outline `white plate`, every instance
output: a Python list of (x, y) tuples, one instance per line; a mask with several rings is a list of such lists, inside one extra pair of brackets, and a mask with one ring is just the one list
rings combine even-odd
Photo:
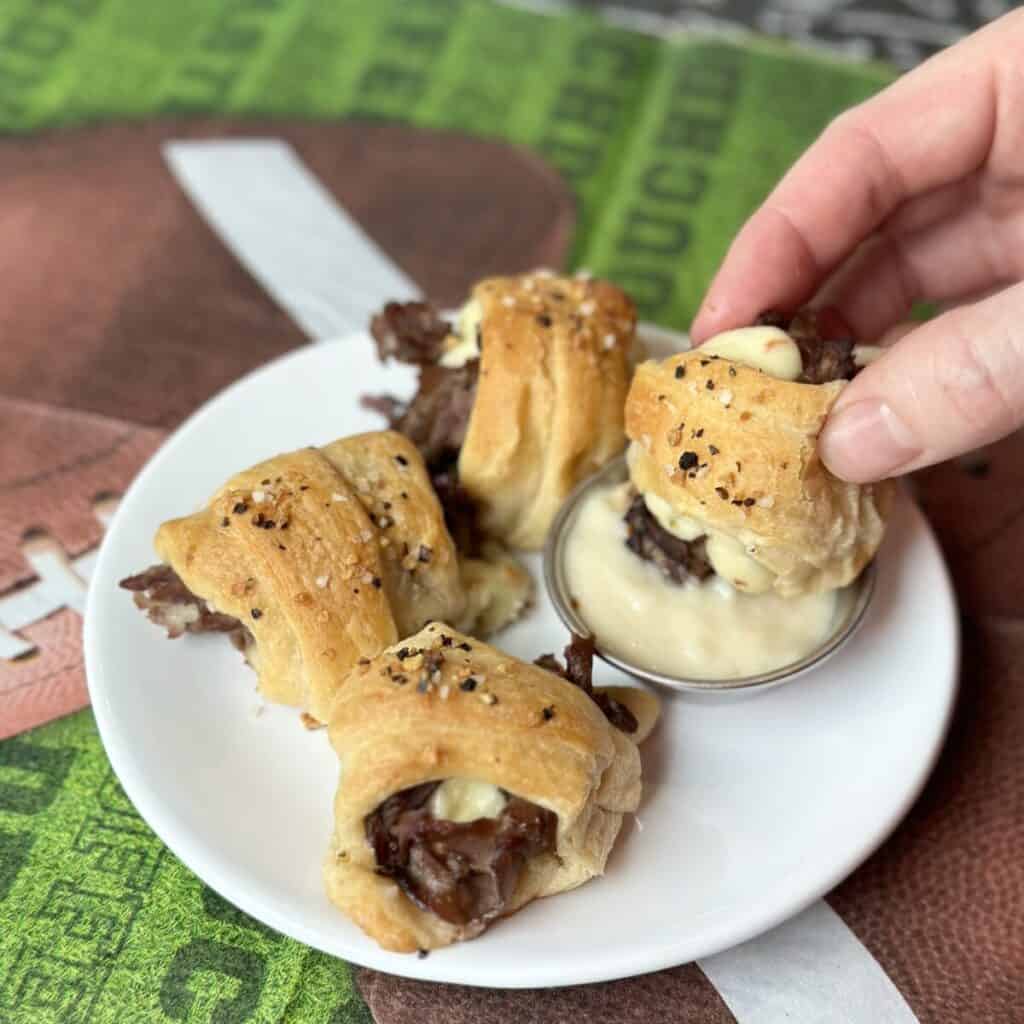
[[(954, 698), (958, 637), (950, 583), (933, 536), (917, 508), (902, 500), (880, 559), (878, 593), (865, 625), (851, 644), (820, 670), (779, 689), (746, 698), (664, 696), (664, 719), (644, 750), (645, 791), (640, 814), (623, 829), (605, 875), (573, 892), (535, 903), (476, 940), (420, 958), (384, 953), (327, 902), (319, 870), (328, 839), (337, 769), (324, 732), (308, 733), (293, 710), (268, 706), (262, 715), (252, 676), (221, 636), (168, 640), (137, 611), (117, 580), (154, 562), (150, 539), (161, 520), (193, 511), (233, 472), (273, 454), (379, 426), (379, 420), (357, 407), (361, 393), (412, 391), (412, 371), (378, 366), (368, 337), (359, 335), (292, 353), (239, 381), (193, 416), (160, 450), (129, 490), (108, 532), (93, 577), (85, 625), (85, 652), (90, 692), (103, 743), (127, 794), (158, 835), (206, 883), (257, 919), (305, 943), (359, 964), (417, 978), (504, 987), (568, 985), (632, 975), (704, 957), (769, 929), (833, 887), (866, 858), (896, 825), (922, 787), (940, 747)], [(502, 646), (525, 659), (562, 648), (567, 636), (544, 598), (531, 615), (500, 638)], [(612, 682), (617, 673), (601, 665), (597, 679)], [(540, 583), (539, 559), (528, 560)]]

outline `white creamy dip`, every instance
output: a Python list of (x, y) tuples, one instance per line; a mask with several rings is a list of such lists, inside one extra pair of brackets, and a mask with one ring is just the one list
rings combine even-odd
[(497, 786), (483, 781), (453, 776), (440, 784), (430, 798), (429, 807), (431, 814), (436, 818), (463, 823), (485, 818), (494, 818), (499, 816), (506, 806), (507, 798)]
[(621, 484), (593, 491), (580, 503), (564, 548), (566, 577), (579, 614), (605, 650), (632, 663), (681, 678), (724, 679), (759, 674), (797, 661), (818, 647), (832, 632), (842, 591), (783, 598), (773, 593), (742, 594), (717, 575), (702, 583), (675, 584), (627, 548), (623, 517), (629, 497)]

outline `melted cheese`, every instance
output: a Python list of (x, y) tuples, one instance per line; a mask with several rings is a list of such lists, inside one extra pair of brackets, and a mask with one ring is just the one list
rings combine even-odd
[(773, 573), (750, 556), (739, 541), (730, 536), (716, 532), (698, 520), (676, 513), (670, 504), (656, 494), (646, 493), (643, 498), (646, 506), (664, 530), (685, 541), (693, 541), (702, 536), (707, 536), (706, 553), (715, 573), (738, 589), (750, 594), (766, 592), (772, 588), (775, 577)]
[(773, 593), (753, 595), (739, 592), (724, 579), (713, 577), (703, 583), (674, 584), (651, 565), (626, 548), (623, 518), (627, 497), (620, 486), (593, 491), (580, 504), (565, 546), (565, 567), (570, 590), (580, 614), (606, 650), (634, 664), (682, 678), (723, 679), (758, 674), (795, 662), (817, 648), (832, 632), (842, 595), (830, 592), (783, 598)]
[(768, 326), (755, 326), (726, 331), (711, 338), (698, 349), (701, 354), (716, 355), (759, 370), (780, 380), (796, 381), (803, 372), (802, 359), (799, 348), (789, 335), (779, 328)]
[(454, 777), (446, 780), (439, 785), (430, 798), (429, 809), (433, 817), (460, 823), (468, 822), (484, 818), (495, 818), (504, 810), (507, 800), (505, 794), (497, 787), (490, 783), (466, 778)]
[(462, 367), (468, 362), (479, 358), (481, 353), (479, 342), (480, 323), (482, 318), (482, 309), (478, 300), (472, 299), (463, 306), (456, 320), (456, 334), (448, 339), (451, 343), (438, 361), (441, 366), (452, 369)]

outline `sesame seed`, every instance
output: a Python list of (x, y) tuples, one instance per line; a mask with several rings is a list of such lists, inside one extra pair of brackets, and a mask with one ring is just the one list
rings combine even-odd
[(460, 684), (460, 689), (465, 692), (473, 692), (477, 686), (477, 681), (474, 677), (469, 677)]
[(678, 462), (679, 466), (684, 472), (693, 469), (698, 465), (699, 459), (695, 451), (685, 451), (680, 456)]
[(405, 467), (408, 466), (408, 459), (404, 456), (400, 454), (396, 454), (394, 457), (396, 462), (401, 466)]
[(719, 393), (719, 400), (723, 406), (728, 407), (731, 403), (733, 398), (733, 394), (730, 389), (725, 389)]
[(757, 502), (758, 506), (764, 508), (769, 509), (773, 507), (775, 502), (771, 495), (760, 497)]
[(221, 527), (228, 527), (230, 524), (230, 519), (226, 516), (224, 516), (221, 521)]
[(252, 493), (252, 500), (257, 503), (263, 503), (266, 496), (264, 491), (260, 490), (254, 490)]
[(546, 314), (540, 314), (535, 317), (537, 323), (541, 326), (546, 328), (552, 326), (552, 320), (550, 316)]
[(346, 502), (350, 499), (347, 496), (337, 492), (332, 493), (332, 502)]
[(542, 709), (542, 714), (544, 721), (549, 721), (553, 718), (555, 713), (553, 706), (548, 706)]
[(592, 300), (586, 300), (579, 305), (579, 313), (584, 316), (592, 316), (596, 311), (596, 303)]
[(709, 453), (713, 456), (719, 454), (719, 449), (714, 445), (709, 445), (708, 448)]
[(603, 339), (603, 348), (607, 351), (615, 347), (616, 341), (616, 336), (612, 333), (607, 333)]
[(714, 390), (715, 385), (712, 379), (708, 379), (705, 386), (707, 390)]
[(493, 694), (489, 692), (486, 692), (479, 695), (481, 701), (487, 705), (494, 705), (498, 702), (498, 698)]
[(509, 308), (513, 308), (516, 304), (514, 297), (506, 294), (501, 301), (503, 306)]
[(362, 542), (368, 542), (373, 539), (374, 535), (372, 531), (367, 529), (362, 531), (360, 535)]
[(449, 696), (450, 691), (450, 687), (446, 684), (441, 686), (439, 690), (439, 695), (442, 700), (447, 700)]
[(680, 379), (685, 378), (686, 370), (684, 365), (678, 365), (675, 369), (674, 373), (675, 379)]
[(234, 506), (232, 510), (234, 514), (244, 514), (248, 509), (248, 505), (243, 502), (237, 502)]
[(327, 575), (321, 575), (316, 578), (315, 583), (318, 588), (322, 589), (326, 588), (329, 582), (330, 577)]
[(258, 608), (252, 608), (250, 613), (252, 618), (255, 620), (261, 619), (263, 612)]

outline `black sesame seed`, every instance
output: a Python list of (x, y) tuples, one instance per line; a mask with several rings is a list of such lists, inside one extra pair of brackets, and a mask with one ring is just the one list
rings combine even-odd
[(696, 438), (701, 438), (704, 433), (704, 428), (700, 428), (692, 435)]
[(382, 585), (382, 581), (380, 577), (373, 576), (371, 583), (375, 589), (380, 589)]
[(544, 721), (550, 721), (554, 717), (555, 713), (553, 705), (543, 708), (542, 713)]
[(396, 656), (400, 660), (404, 660), (411, 657), (411, 650), (407, 647), (403, 647), (399, 649)]
[(278, 544), (278, 548), (282, 551), (286, 551), (288, 549), (282, 544)]
[(394, 456), (396, 462), (400, 465), (404, 466), (408, 466), (408, 461), (406, 457), (400, 454)]
[(417, 554), (417, 560), (422, 563), (426, 563), (430, 562), (432, 555), (432, 550), (429, 546), (420, 544)]
[(264, 485), (269, 485), (270, 483), (270, 479), (268, 478), (264, 478), (266, 479), (261, 480), (261, 484)]
[(429, 955), (429, 950), (421, 948), (417, 950), (417, 959), (426, 959)]
[(221, 526), (224, 527), (228, 527), (230, 524), (230, 519), (226, 516), (222, 517)]
[(713, 445), (709, 445), (708, 450), (711, 455), (715, 455), (719, 454), (719, 449)]
[(234, 514), (244, 514), (248, 509), (248, 505), (243, 502), (237, 502), (234, 506), (232, 510)]
[(469, 677), (460, 684), (460, 689), (465, 692), (472, 692), (476, 689), (477, 681), (475, 678)]
[(732, 505), (741, 507), (743, 504), (743, 500), (741, 499), (734, 499), (731, 503)]
[(471, 651), (472, 649), (471, 645), (467, 641), (457, 645), (458, 648), (467, 652)]
[(729, 496), (728, 491), (723, 487), (715, 487), (716, 494), (723, 500), (728, 500)]
[(251, 616), (255, 621), (261, 618), (263, 613), (260, 608), (251, 608)]
[(736, 375), (736, 370), (734, 366), (730, 366), (728, 370), (728, 372), (731, 377), (735, 377)]
[(681, 379), (685, 377), (686, 370), (684, 365), (678, 365), (675, 369), (674, 373), (675, 379)]
[(706, 390), (714, 390), (715, 386), (713, 380), (709, 379), (706, 382)]
[(393, 504), (389, 501), (384, 501), (383, 503), (383, 507), (385, 511), (387, 511), (391, 509)]
[(710, 361), (709, 359), (701, 359), (699, 364), (703, 367), (709, 365)]
[(305, 491), (309, 489), (307, 485), (300, 485), (299, 490), (304, 492)]
[(451, 647), (453, 644), (453, 638), (449, 635), (443, 635), (441, 638), (441, 647)]
[(678, 462), (679, 466), (684, 472), (692, 469), (698, 465), (699, 459), (697, 453), (692, 451), (684, 451), (680, 456)]
[(552, 321), (551, 317), (546, 314), (541, 314), (536, 317), (537, 323), (541, 326), (546, 328), (551, 326)]
[(280, 525), (280, 530), (287, 530), (290, 524), (290, 520), (284, 520)]
[(749, 497), (744, 500), (744, 506), (749, 507), (753, 506), (755, 503), (755, 498)]
[(408, 500), (408, 493), (404, 491), (403, 491), (401, 492), (400, 493), (400, 497), (404, 500)]

